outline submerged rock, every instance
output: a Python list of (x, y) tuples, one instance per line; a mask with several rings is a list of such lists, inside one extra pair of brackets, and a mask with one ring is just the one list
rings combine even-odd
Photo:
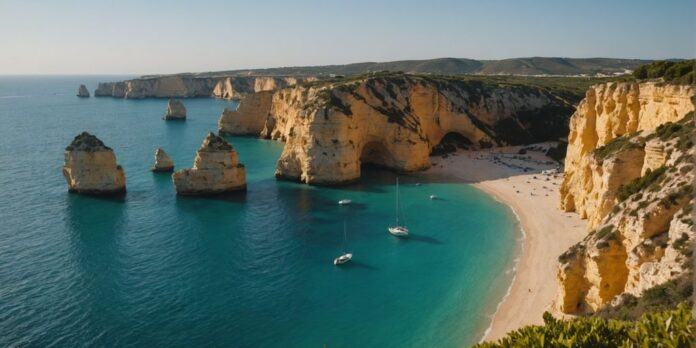
[(195, 158), (193, 167), (175, 172), (172, 176), (178, 195), (210, 195), (242, 190), (246, 190), (246, 177), (244, 165), (238, 162), (238, 156), (231, 144), (213, 133), (209, 133), (198, 150)]
[(77, 96), (80, 97), (90, 97), (90, 94), (88, 90), (84, 84), (81, 84), (78, 90)]
[(186, 109), (181, 101), (173, 99), (170, 99), (167, 107), (167, 111), (164, 117), (165, 120), (185, 120), (187, 112)]
[(103, 142), (93, 135), (83, 132), (74, 138), (74, 140), (65, 148), (65, 157), (63, 169), (63, 174), (67, 182), (69, 191), (78, 193), (89, 194), (116, 194), (125, 192), (126, 188), (125, 175), (122, 167), (116, 164), (116, 158), (112, 149), (106, 146)]
[(174, 164), (172, 160), (162, 148), (158, 148), (155, 153), (155, 162), (151, 170), (154, 172), (172, 172), (174, 169)]

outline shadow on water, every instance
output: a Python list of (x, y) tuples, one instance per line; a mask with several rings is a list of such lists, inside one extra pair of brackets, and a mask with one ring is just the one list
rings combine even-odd
[(72, 263), (78, 279), (79, 291), (74, 294), (75, 306), (83, 308), (86, 322), (98, 323), (95, 325), (107, 325), (113, 318), (112, 313), (105, 309), (111, 301), (119, 302), (122, 280), (119, 264), (119, 243), (125, 230), (121, 227), (125, 219), (125, 204), (120, 200), (111, 198), (84, 196), (72, 194), (66, 196), (66, 231), (70, 232), (71, 254)]
[(126, 198), (127, 192), (119, 193), (117, 194), (103, 195), (81, 194), (68, 192), (68, 204), (74, 204), (78, 205), (83, 204), (87, 204), (90, 202), (101, 201), (105, 202), (122, 203), (126, 203)]
[(340, 268), (345, 269), (363, 269), (375, 271), (380, 269), (376, 267), (359, 261), (351, 260), (351, 261), (347, 263), (340, 266)]
[(424, 235), (421, 235), (410, 233), (407, 239), (401, 239), (406, 242), (411, 241), (426, 243), (430, 244), (439, 245), (443, 244), (441, 241), (433, 237), (428, 236)]
[(247, 193), (245, 189), (244, 191), (240, 191), (225, 193), (215, 194), (193, 195), (176, 195), (177, 202), (182, 201), (213, 201), (235, 203), (244, 204), (247, 200)]

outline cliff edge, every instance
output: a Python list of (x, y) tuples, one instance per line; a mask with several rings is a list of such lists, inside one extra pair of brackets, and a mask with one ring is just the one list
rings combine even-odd
[(256, 134), (261, 137), (285, 141), (286, 145), (277, 165), (276, 176), (311, 184), (340, 184), (359, 179), (361, 164), (372, 164), (400, 171), (414, 171), (429, 168), (429, 155), (445, 136), (454, 134), (460, 142), (476, 147), (488, 147), (498, 145), (512, 145), (558, 139), (566, 134), (567, 121), (574, 106), (559, 93), (543, 87), (493, 81), (482, 78), (457, 78), (386, 73), (365, 75), (352, 78), (301, 84), (266, 94), (257, 94), (241, 101), (238, 111), (222, 113), (219, 123), (219, 132), (230, 134)]

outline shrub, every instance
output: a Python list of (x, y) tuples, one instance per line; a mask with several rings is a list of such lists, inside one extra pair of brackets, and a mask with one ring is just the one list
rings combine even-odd
[(626, 321), (596, 317), (579, 318), (567, 321), (556, 319), (548, 312), (543, 314), (544, 326), (527, 326), (507, 334), (507, 336), (495, 342), (487, 342), (475, 345), (482, 348), (505, 347), (658, 347), (689, 347), (696, 344), (694, 337), (696, 329), (689, 306), (681, 303), (676, 309), (669, 311), (650, 313), (643, 316), (637, 321)]
[(681, 84), (694, 84), (694, 65), (696, 64), (696, 60), (685, 60), (683, 61), (656, 61), (639, 67), (635, 69), (633, 74), (636, 79), (651, 79), (662, 78), (666, 82)]
[(633, 134), (624, 135), (613, 139), (603, 146), (597, 148), (592, 152), (597, 160), (602, 160), (612, 155), (625, 150), (633, 148), (642, 148), (643, 144), (639, 142), (633, 141), (633, 137), (638, 133), (631, 133)]
[(655, 184), (660, 181), (667, 168), (665, 166), (661, 166), (653, 171), (649, 169), (646, 172), (642, 177), (637, 178), (633, 180), (627, 184), (620, 186), (617, 193), (617, 198), (620, 203), (632, 195), (641, 191), (651, 185)]

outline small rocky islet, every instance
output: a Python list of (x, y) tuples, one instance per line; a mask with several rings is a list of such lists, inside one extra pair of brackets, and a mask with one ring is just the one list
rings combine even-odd
[(74, 138), (72, 142), (66, 147), (62, 171), (67, 183), (69, 192), (98, 195), (120, 194), (126, 192), (126, 180), (123, 168), (116, 163), (116, 158), (112, 149), (107, 146), (95, 136), (87, 132), (83, 132)]
[(174, 99), (169, 99), (167, 107), (167, 111), (163, 117), (163, 119), (168, 121), (171, 120), (182, 121), (186, 120), (187, 116), (187, 111), (185, 107), (181, 101)]
[(239, 163), (237, 153), (231, 145), (221, 137), (210, 132), (206, 137), (197, 152), (192, 168), (180, 170), (174, 173), (172, 177), (178, 195), (208, 195), (219, 194), (237, 191), (242, 191), (246, 189), (246, 171), (244, 165)]
[(86, 98), (90, 97), (90, 94), (88, 90), (84, 84), (81, 84), (78, 89), (77, 96), (82, 98)]
[(173, 172), (174, 168), (174, 163), (165, 151), (161, 148), (157, 148), (155, 152), (155, 162), (150, 171), (157, 172)]

